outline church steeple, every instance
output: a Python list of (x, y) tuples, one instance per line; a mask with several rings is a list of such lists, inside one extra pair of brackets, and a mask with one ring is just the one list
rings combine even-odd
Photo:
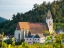
[(47, 18), (50, 19), (51, 18), (52, 19), (51, 11), (49, 10), (48, 9)]
[(50, 10), (48, 10), (46, 17), (46, 22), (48, 26), (50, 34), (51, 33), (53, 32), (53, 20), (52, 15)]

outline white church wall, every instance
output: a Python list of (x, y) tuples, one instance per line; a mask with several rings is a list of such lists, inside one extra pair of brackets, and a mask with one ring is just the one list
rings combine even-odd
[(29, 30), (24, 30), (24, 40), (27, 35), (28, 37)]
[(27, 30), (27, 35), (28, 37), (29, 30)]
[(28, 36), (29, 30), (15, 30), (14, 36), (16, 41), (17, 40), (19, 39), (18, 34), (20, 34), (20, 40), (25, 39), (26, 36)]
[(24, 30), (24, 40), (27, 35), (28, 37), (29, 30)]
[(15, 34), (14, 32), (15, 35), (14, 36), (17, 41), (19, 37), (18, 38), (18, 34), (20, 34), (20, 40), (25, 39), (23, 38), (24, 36), (23, 37), (24, 34), (22, 30), (15, 30)]

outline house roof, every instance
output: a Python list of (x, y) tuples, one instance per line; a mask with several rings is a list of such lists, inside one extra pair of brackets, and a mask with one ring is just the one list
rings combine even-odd
[(33, 36), (31, 35), (29, 35), (24, 38), (33, 38)]
[(23, 30), (21, 29), (25, 30), (29, 30), (30, 26), (29, 28), (29, 23), (27, 22), (18, 22), (17, 26), (17, 30)]
[(61, 29), (56, 29), (56, 33), (59, 34), (57, 33), (62, 33), (64, 31)]
[(36, 34), (35, 36), (31, 35), (26, 36), (26, 38), (42, 38), (46, 37), (42, 34)]
[(42, 34), (38, 34), (33, 37), (35, 38), (41, 38), (46, 37)]

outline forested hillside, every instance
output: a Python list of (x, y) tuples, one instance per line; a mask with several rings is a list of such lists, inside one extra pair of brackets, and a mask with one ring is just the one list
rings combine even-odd
[(54, 23), (64, 23), (64, 0), (60, 1), (56, 1), (55, 3), (55, 1), (51, 3), (49, 2), (50, 3), (43, 2), (43, 3), (39, 5), (40, 4), (34, 4), (34, 7), (30, 10), (27, 12), (23, 13), (19, 13), (15, 14), (17, 15), (13, 14), (12, 20), (9, 20), (5, 22), (1, 23), (0, 24), (0, 33), (4, 31), (5, 34), (14, 34), (14, 30), (16, 29), (16, 25), (17, 23), (22, 21), (23, 22), (40, 22), (45, 23), (45, 19), (47, 11), (50, 10), (51, 10), (52, 16), (54, 20)]
[(4, 22), (8, 19), (6, 19), (2, 17), (0, 17), (0, 22)]

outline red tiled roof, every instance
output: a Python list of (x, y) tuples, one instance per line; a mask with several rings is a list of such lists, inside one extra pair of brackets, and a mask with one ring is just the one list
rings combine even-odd
[(18, 22), (17, 26), (17, 30), (23, 30), (21, 29), (25, 30), (29, 30), (31, 34), (42, 34), (43, 32), (43, 30), (48, 30), (47, 25), (42, 23), (35, 23), (23, 22)]
[(25, 30), (29, 30), (30, 26), (29, 28), (29, 23), (27, 22), (18, 22), (17, 26), (17, 30), (23, 30), (21, 29)]
[(48, 30), (46, 26), (46, 24), (38, 23), (29, 23), (30, 29), (31, 34), (42, 34), (43, 32), (43, 30)]

